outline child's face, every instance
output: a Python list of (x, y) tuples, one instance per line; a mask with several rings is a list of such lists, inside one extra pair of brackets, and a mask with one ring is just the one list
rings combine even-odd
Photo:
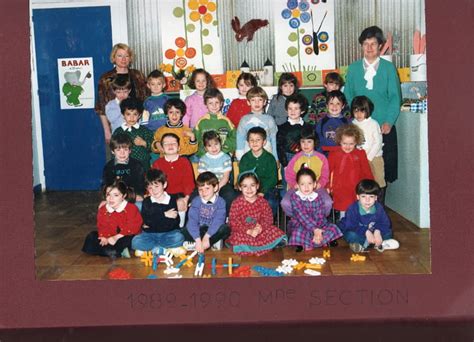
[(304, 195), (308, 195), (312, 193), (316, 187), (317, 184), (310, 175), (303, 175), (299, 177), (298, 184), (298, 188), (300, 192)]
[(141, 115), (139, 113), (136, 109), (130, 110), (132, 109), (126, 109), (123, 114), (124, 115), (124, 119), (128, 127), (129, 126), (130, 127), (136, 124), (140, 118)]
[(112, 151), (113, 156), (114, 155), (117, 162), (122, 163), (126, 162), (129, 158), (131, 151), (129, 146), (120, 146), (118, 147)]
[(301, 149), (304, 153), (309, 154), (313, 152), (314, 150), (314, 140), (312, 139), (300, 139), (300, 143)]
[(167, 114), (168, 116), (169, 123), (174, 126), (179, 124), (181, 120), (182, 116), (182, 114), (181, 110), (177, 109), (177, 108), (173, 106), (171, 107), (170, 107)]
[(127, 98), (128, 98), (129, 95), (131, 90), (129, 89), (119, 88), (121, 89), (116, 89), (113, 91), (117, 100), (120, 102)]
[(257, 196), (258, 189), (259, 185), (255, 180), (253, 177), (247, 177), (241, 181), (239, 185), (239, 189), (246, 200), (254, 200)]
[(252, 88), (252, 85), (245, 82), (246, 81), (242, 79), (238, 82), (237, 86), (239, 94), (239, 95), (244, 96), (246, 96), (247, 92)]
[(266, 104), (266, 102), (264, 98), (260, 97), (252, 97), (248, 102), (248, 103), (250, 106), (252, 112), (255, 113), (262, 113)]
[(375, 195), (365, 194), (361, 194), (356, 196), (360, 204), (363, 208), (365, 211), (369, 211), (370, 208), (374, 206), (374, 205), (377, 200), (377, 196)]
[(366, 115), (365, 111), (357, 109), (356, 108), (353, 112), (354, 117), (357, 121), (361, 122), (361, 121), (365, 120), (366, 116)]
[(220, 153), (221, 151), (221, 145), (219, 141), (217, 140), (210, 140), (206, 142), (205, 148), (206, 152), (207, 152), (212, 155), (216, 155)]
[(355, 137), (343, 135), (341, 139), (340, 146), (341, 144), (342, 150), (346, 153), (351, 153), (355, 148), (356, 144)]
[(147, 87), (150, 89), (151, 93), (156, 95), (162, 93), (165, 86), (165, 81), (164, 79), (160, 77), (161, 78), (153, 78), (149, 79), (147, 83)]
[(343, 104), (338, 98), (334, 97), (330, 99), (327, 105), (328, 107), (329, 115), (332, 117), (338, 117), (342, 111), (343, 105)]
[(330, 91), (338, 90), (340, 89), (340, 85), (338, 83), (330, 82), (329, 83), (325, 83), (324, 86), (327, 92), (332, 92)]
[(151, 197), (152, 197), (155, 199), (159, 199), (163, 194), (167, 185), (166, 181), (164, 184), (160, 182), (156, 181), (147, 186), (147, 190)]
[(249, 136), (248, 141), (249, 146), (252, 152), (257, 153), (261, 151), (262, 151), (264, 144), (265, 146), (266, 140), (259, 134), (255, 134), (251, 133)]
[(209, 112), (213, 114), (215, 114), (219, 113), (222, 107), (222, 102), (216, 97), (212, 98), (207, 99), (206, 104), (206, 106)]
[(109, 187), (106, 191), (106, 201), (108, 205), (114, 209), (117, 209), (123, 201), (124, 201), (126, 196), (120, 192), (117, 188), (113, 188)]
[(170, 136), (163, 138), (161, 142), (161, 143), (165, 155), (174, 156), (178, 154), (179, 150), (179, 146), (178, 141), (174, 138)]
[(295, 85), (291, 82), (286, 82), (282, 84), (281, 89), (283, 95), (285, 96), (289, 96), (293, 94), (295, 90)]
[(289, 118), (294, 121), (299, 120), (302, 114), (301, 108), (299, 103), (290, 102), (288, 105), (288, 110), (287, 108), (288, 116)]
[(207, 86), (207, 79), (205, 74), (201, 73), (200, 73), (196, 75), (195, 82), (195, 89), (198, 91), (202, 92), (206, 90)]
[(209, 184), (203, 184), (205, 185), (198, 186), (198, 192), (200, 197), (205, 201), (209, 201), (214, 195), (214, 194), (218, 192), (218, 185), (213, 186)]

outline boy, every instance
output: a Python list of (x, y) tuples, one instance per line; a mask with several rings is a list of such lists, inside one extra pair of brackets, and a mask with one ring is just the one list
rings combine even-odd
[(166, 83), (165, 78), (162, 72), (158, 70), (153, 70), (147, 77), (147, 87), (152, 95), (145, 99), (144, 104), (144, 109), (142, 119), (142, 125), (146, 126), (149, 130), (154, 131), (165, 124), (167, 117), (163, 108), (169, 97), (163, 93)]
[(277, 164), (273, 155), (264, 149), (267, 137), (265, 129), (261, 127), (254, 127), (249, 129), (247, 136), (247, 141), (251, 150), (244, 154), (239, 164), (239, 173), (252, 170), (256, 173), (260, 181), (261, 191), (264, 197), (269, 203), (272, 209), (274, 215), (276, 215), (278, 203), (275, 186), (276, 186), (278, 178), (277, 173)]
[(372, 243), (379, 253), (385, 250), (399, 249), (399, 242), (392, 237), (391, 223), (382, 205), (377, 202), (377, 197), (380, 191), (380, 187), (374, 180), (364, 179), (359, 182), (356, 187), (357, 201), (352, 204), (347, 210), (344, 218), (340, 221), (339, 226), (344, 234), (344, 238), (349, 244), (351, 250), (356, 253), (363, 252)]
[(195, 244), (185, 242), (185, 247), (189, 250), (195, 249), (198, 253), (202, 253), (211, 246), (215, 245), (216, 249), (221, 249), (223, 240), (230, 236), (230, 228), (225, 224), (226, 216), (226, 205), (224, 199), (218, 195), (219, 187), (219, 182), (216, 176), (211, 172), (203, 172), (197, 178), (197, 184), (199, 195), (193, 199), (189, 210), (187, 227), (183, 231), (186, 241), (195, 242)]
[(198, 146), (195, 136), (191, 128), (183, 124), (182, 119), (186, 112), (186, 105), (181, 99), (173, 98), (167, 101), (164, 106), (164, 110), (167, 116), (167, 120), (166, 124), (157, 129), (154, 135), (154, 139), (152, 145), (152, 151), (159, 154), (163, 152), (160, 142), (164, 134), (169, 133), (174, 133), (179, 137), (180, 141), (179, 151), (180, 155), (191, 155), (197, 152)]
[(121, 126), (114, 131), (113, 135), (125, 133), (130, 137), (133, 143), (131, 152), (131, 156), (141, 162), (145, 170), (149, 169), (150, 161), (150, 148), (153, 138), (153, 133), (144, 126), (139, 125), (139, 120), (143, 111), (143, 106), (141, 102), (132, 98), (127, 98), (120, 103), (120, 109), (125, 121)]
[(205, 132), (212, 130), (218, 132), (222, 142), (222, 151), (225, 153), (232, 154), (235, 150), (235, 130), (231, 121), (221, 113), (224, 102), (224, 98), (222, 94), (218, 89), (210, 88), (204, 92), (204, 102), (209, 112), (199, 119), (194, 128), (194, 133), (198, 142), (198, 150), (197, 155), (200, 157), (205, 154), (205, 150), (202, 137)]
[(142, 233), (135, 236), (132, 240), (132, 247), (135, 251), (136, 256), (142, 255), (144, 251), (159, 251), (164, 248), (173, 248), (181, 246), (184, 241), (184, 238), (179, 228), (179, 221), (176, 198), (168, 194), (165, 190), (167, 186), (167, 179), (163, 171), (155, 169), (149, 169), (146, 174), (146, 178), (145, 182), (149, 196), (143, 202), (141, 213), (143, 220)]
[[(325, 75), (325, 79), (323, 85), (325, 89), (324, 91), (314, 96), (312, 102), (311, 107), (311, 111), (307, 118), (308, 123), (315, 125), (320, 121), (327, 115), (328, 111), (327, 102), (326, 98), (328, 93), (335, 90), (340, 90), (344, 85), (344, 81), (340, 74), (336, 72), (331, 72)], [(349, 106), (345, 105), (342, 111), (343, 116), (348, 119), (350, 118), (350, 111)]]
[(268, 98), (266, 92), (259, 86), (252, 88), (247, 92), (247, 99), (252, 112), (244, 116), (240, 121), (237, 131), (237, 142), (236, 157), (239, 161), (242, 158), (243, 154), (249, 151), (249, 146), (246, 140), (249, 129), (256, 126), (261, 127), (266, 131), (266, 135), (269, 139), (266, 142), (264, 148), (271, 153), (272, 153), (276, 160), (278, 160), (276, 136), (277, 132), (277, 126), (273, 117), (269, 115), (263, 115)]
[(111, 86), (115, 97), (106, 104), (105, 109), (105, 114), (109, 123), (108, 130), (105, 134), (106, 138), (106, 144), (110, 143), (111, 134), (119, 127), (124, 123), (124, 118), (120, 108), (120, 104), (124, 99), (128, 98), (132, 87), (129, 79), (124, 77), (117, 77), (113, 79)]

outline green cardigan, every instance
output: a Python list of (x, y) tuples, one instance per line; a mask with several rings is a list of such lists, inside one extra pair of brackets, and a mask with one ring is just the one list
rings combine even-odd
[(260, 188), (262, 193), (265, 193), (276, 186), (278, 179), (277, 172), (277, 166), (275, 157), (270, 153), (264, 149), (262, 154), (258, 158), (254, 156), (251, 150), (244, 154), (241, 159), (239, 165), (239, 173), (246, 171), (255, 169), (255, 173), (256, 173), (260, 181)]

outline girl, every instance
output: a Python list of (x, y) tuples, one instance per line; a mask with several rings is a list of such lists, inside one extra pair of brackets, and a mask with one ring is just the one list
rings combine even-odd
[(317, 184), (315, 173), (311, 169), (305, 168), (303, 164), (296, 176), (297, 186), (298, 191), (291, 193), (291, 204), (293, 216), (288, 225), (289, 237), (289, 245), (297, 245), (297, 252), (311, 250), (315, 247), (321, 247), (328, 244), (342, 236), (342, 233), (336, 225), (327, 222), (321, 199), (315, 191)]
[(374, 179), (364, 150), (355, 149), (356, 145), (362, 144), (363, 136), (359, 128), (352, 124), (339, 127), (336, 131), (336, 142), (341, 146), (336, 150), (331, 151), (328, 158), (330, 174), (330, 181), (329, 188), (333, 195), (334, 209), (340, 211), (340, 218), (343, 218), (348, 207), (357, 200), (355, 190), (358, 183), (363, 179)]
[(279, 245), (285, 244), (287, 240), (286, 236), (280, 229), (273, 225), (273, 218), (272, 211), (267, 201), (261, 196), (259, 196), (258, 191), (260, 185), (257, 175), (251, 171), (240, 173), (238, 181), (239, 189), (242, 193), (232, 204), (229, 216), (229, 224), (231, 228), (231, 237), (227, 240), (233, 247), (233, 252), (242, 255), (254, 255), (259, 256), (268, 252)]
[(269, 106), (267, 113), (274, 117), (277, 126), (281, 125), (287, 121), (287, 113), (285, 108), (286, 98), (298, 92), (298, 81), (295, 75), (291, 73), (282, 73), (279, 80), (278, 85), (278, 93), (272, 97)]
[(191, 128), (194, 128), (198, 120), (204, 115), (208, 112), (208, 110), (204, 102), (204, 98), (203, 96), (206, 90), (212, 88), (216, 88), (215, 83), (210, 74), (205, 70), (200, 68), (193, 71), (192, 75), (188, 83), (188, 85), (191, 89), (195, 89), (196, 91), (185, 99), (186, 109), (186, 113), (183, 118), (183, 124)]
[(131, 247), (131, 242), (133, 237), (140, 232), (143, 221), (138, 208), (133, 204), (127, 201), (133, 202), (135, 198), (133, 191), (121, 180), (117, 180), (112, 184), (104, 188), (103, 195), (107, 203), (99, 208), (97, 216), (97, 231), (90, 232), (86, 238), (83, 246), (82, 251), (88, 254), (115, 257), (123, 257), (130, 258), (129, 250)]
[(248, 73), (241, 73), (238, 78), (236, 84), (239, 93), (239, 97), (235, 99), (231, 102), (230, 106), (227, 112), (227, 117), (231, 120), (235, 127), (238, 127), (241, 118), (245, 115), (251, 112), (251, 109), (246, 96), (248, 91), (252, 88), (257, 86), (257, 80), (252, 74)]

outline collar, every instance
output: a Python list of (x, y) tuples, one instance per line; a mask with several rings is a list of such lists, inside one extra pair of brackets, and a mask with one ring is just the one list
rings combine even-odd
[(137, 123), (131, 127), (128, 127), (126, 123), (123, 123), (121, 126), (121, 127), (125, 132), (130, 131), (132, 131), (132, 128), (139, 129), (140, 125), (137, 121)]
[(368, 212), (366, 211), (365, 210), (360, 203), (361, 202), (358, 202), (359, 212), (359, 213), (361, 216), (371, 214), (375, 214), (376, 212), (375, 203), (371, 208), (370, 207)]
[(303, 125), (304, 123), (304, 121), (300, 116), (299, 120), (295, 121), (293, 121), (288, 117), (287, 121), (289, 122), (291, 126), (298, 125)]
[(170, 162), (174, 162), (178, 160), (180, 156), (179, 157), (179, 153), (174, 159), (170, 159), (168, 156), (164, 155), (164, 158), (166, 161), (172, 163)]
[(377, 57), (373, 63), (371, 63), (365, 58), (363, 58), (363, 63), (364, 69), (366, 69), (370, 67), (372, 67), (376, 69), (380, 61), (380, 57)]
[(125, 199), (118, 207), (117, 209), (112, 208), (112, 207), (107, 204), (106, 203), (106, 208), (107, 212), (111, 213), (115, 212), (119, 213), (123, 211), (127, 205), (128, 202)]
[(217, 155), (211, 155), (210, 153), (206, 152), (206, 156), (211, 159), (218, 159), (222, 157), (224, 153), (225, 152), (220, 151)]
[(117, 105), (120, 105), (120, 101), (116, 98), (114, 98), (115, 101)]
[(130, 159), (129, 157), (126, 161), (122, 162), (117, 161), (116, 157), (115, 159), (114, 157), (114, 165), (128, 165)]
[(246, 95), (240, 95), (240, 93), (238, 99), (240, 99), (247, 100), (247, 99)]
[(216, 202), (217, 198), (217, 194), (214, 194), (212, 198), (211, 199), (207, 201), (201, 198), (200, 198), (202, 203), (205, 204), (211, 204), (207, 202), (211, 202), (213, 204)]
[(183, 127), (183, 122), (181, 121), (176, 125), (172, 125), (167, 119), (166, 125), (167, 127), (172, 128), (179, 128)]
[(308, 195), (304, 195), (298, 190), (297, 192), (296, 190), (296, 195), (298, 195), (298, 197), (304, 201), (307, 200), (311, 202), (315, 200), (318, 196), (319, 195), (315, 192), (314, 191), (312, 192)]
[(163, 198), (160, 200), (155, 199), (153, 196), (150, 196), (150, 199), (152, 203), (163, 204), (167, 205), (168, 204), (169, 204), (171, 198), (169, 194), (165, 191), (163, 194)]

